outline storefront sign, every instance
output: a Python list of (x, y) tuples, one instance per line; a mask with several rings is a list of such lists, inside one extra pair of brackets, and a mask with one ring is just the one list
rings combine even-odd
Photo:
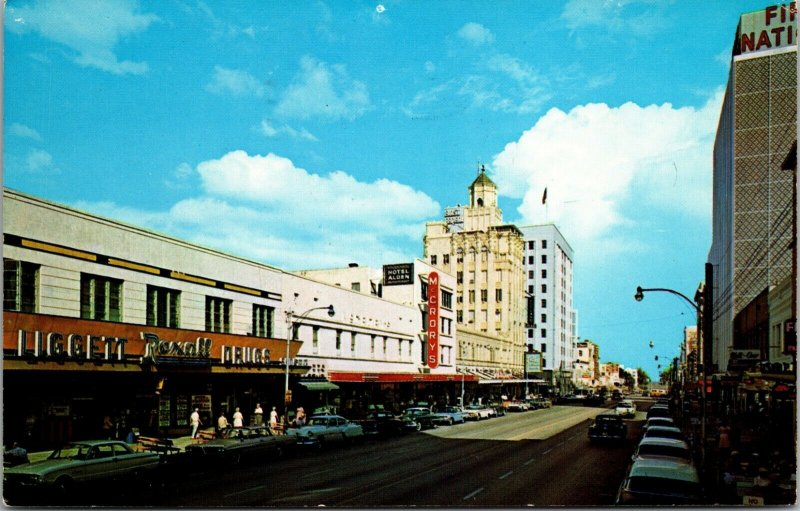
[[(527, 374), (539, 372), (541, 371), (541, 353), (525, 353), (525, 365)], [(588, 374), (583, 377), (588, 378)]]
[(797, 45), (796, 22), (796, 6), (794, 2), (786, 5), (773, 5), (763, 10), (741, 15), (738, 44), (740, 54), (748, 54), (783, 47)]
[(797, 342), (796, 321), (793, 319), (788, 320), (784, 321), (784, 345), (783, 354), (795, 354), (797, 350)]
[(427, 364), (429, 368), (437, 368), (439, 361), (439, 340), (438, 336), (440, 319), (439, 316), (439, 277), (437, 272), (433, 271), (428, 274), (428, 321), (427, 330), (428, 334), (427, 339), (428, 350), (427, 357)]
[(413, 263), (406, 263), (402, 264), (383, 265), (383, 286), (402, 285), (408, 285), (413, 283)]
[(210, 414), (212, 411), (212, 402), (211, 395), (192, 395), (191, 401), (192, 403), (192, 409), (197, 408), (201, 413), (205, 413)]
[(742, 370), (747, 369), (761, 362), (760, 350), (732, 350), (729, 357), (728, 368), (730, 370)]
[(157, 363), (159, 356), (170, 357), (206, 359), (210, 357), (210, 352), (212, 344), (211, 338), (198, 337), (195, 342), (179, 342), (160, 339), (158, 335), (150, 332), (141, 332), (140, 336), (145, 343), (145, 352), (141, 359), (142, 363), (148, 362)]

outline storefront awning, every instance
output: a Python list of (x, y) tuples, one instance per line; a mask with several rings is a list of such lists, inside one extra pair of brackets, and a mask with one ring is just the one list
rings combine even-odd
[(312, 382), (298, 382), (309, 390), (338, 390), (339, 388), (338, 386), (329, 382), (316, 381)]

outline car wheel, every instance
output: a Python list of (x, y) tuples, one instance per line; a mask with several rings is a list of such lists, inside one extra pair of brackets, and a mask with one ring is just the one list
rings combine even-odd
[(447, 424), (447, 425), (452, 426), (454, 424), (454, 420), (453, 418), (449, 418)]
[(74, 496), (74, 482), (70, 477), (62, 476), (56, 480), (54, 486), (56, 497), (59, 499), (68, 500)]
[(416, 431), (421, 431), (422, 429), (422, 424), (418, 422), (417, 421), (416, 427)]

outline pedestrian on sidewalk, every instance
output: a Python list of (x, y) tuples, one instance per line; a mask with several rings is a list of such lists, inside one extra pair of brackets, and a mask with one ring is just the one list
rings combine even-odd
[(236, 428), (241, 428), (243, 427), (244, 419), (239, 407), (236, 407), (233, 416), (233, 427)]
[(202, 422), (200, 418), (199, 409), (195, 408), (193, 412), (190, 416), (191, 434), (191, 439), (197, 439), (198, 430)]
[(278, 414), (274, 405), (270, 413), (270, 428), (275, 429), (278, 423)]
[(259, 426), (263, 425), (263, 410), (261, 407), (260, 403), (257, 403), (254, 412), (254, 420), (255, 426)]
[(230, 426), (225, 415), (224, 411), (221, 411), (219, 417), (217, 421), (217, 435), (218, 437)]

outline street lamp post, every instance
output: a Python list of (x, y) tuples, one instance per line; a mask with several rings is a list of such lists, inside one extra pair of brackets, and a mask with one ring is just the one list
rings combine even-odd
[(335, 315), (334, 305), (331, 305), (319, 307), (315, 307), (307, 310), (301, 314), (295, 315), (293, 310), (286, 310), (287, 328), (287, 333), (285, 365), (285, 386), (284, 391), (286, 411), (283, 418), (288, 421), (288, 404), (290, 361), (290, 343), (294, 336), (294, 328), (293, 330), (294, 323), (304, 318), (313, 311), (327, 309), (329, 318)]
[[(701, 372), (700, 377), (702, 381), (701, 390), (702, 411), (701, 420), (701, 464), (705, 469), (706, 431), (706, 391), (705, 370), (706, 360), (701, 360), (700, 368)], [(634, 296), (635, 300), (639, 302), (643, 300), (645, 292), (666, 292), (678, 296), (694, 308), (699, 323), (703, 321), (703, 312), (700, 306), (685, 295), (677, 291), (666, 288), (643, 288), (638, 285)], [(697, 351), (702, 354), (703, 346), (703, 339), (702, 330), (698, 327), (698, 346)]]

